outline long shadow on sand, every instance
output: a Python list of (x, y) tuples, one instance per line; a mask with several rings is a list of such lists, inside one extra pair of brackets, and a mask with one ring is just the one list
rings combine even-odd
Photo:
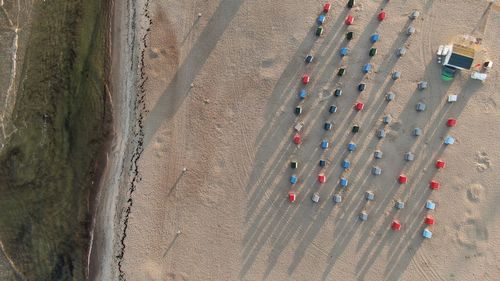
[[(384, 127), (376, 125), (386, 108), (385, 93), (389, 91), (394, 83), (388, 76), (397, 62), (394, 50), (406, 42), (404, 31), (408, 24), (404, 26), (392, 45), (390, 52), (380, 66), (377, 74), (373, 75), (379, 87), (369, 88), (365, 104), (370, 110), (366, 113), (356, 113), (351, 109), (353, 102), (359, 98), (354, 89), (359, 82), (368, 79), (355, 68), (365, 63), (357, 61), (349, 65), (352, 74), (341, 79), (336, 77), (331, 81), (336, 69), (346, 61), (335, 61), (336, 50), (347, 43), (338, 39), (345, 34), (346, 28), (341, 25), (347, 13), (344, 9), (333, 24), (332, 31), (319, 41), (322, 51), (321, 60), (310, 73), (317, 83), (310, 86), (309, 91), (321, 93), (319, 98), (298, 102), (295, 94), (300, 88), (299, 77), (308, 69), (303, 64), (302, 58), (314, 44), (311, 30), (278, 81), (274, 90), (266, 112), (269, 122), (261, 131), (258, 138), (258, 159), (268, 158), (253, 169), (246, 190), (250, 196), (247, 218), (249, 227), (244, 238), (243, 261), (240, 278), (244, 278), (263, 249), (263, 245), (271, 245), (264, 278), (268, 277), (286, 248), (293, 242), (298, 244), (294, 247), (293, 258), (288, 270), (290, 276), (298, 266), (309, 248), (313, 248), (328, 259), (321, 280), (329, 280), (332, 269), (354, 237), (364, 237), (355, 246), (362, 253), (356, 265), (358, 278), (364, 279), (383, 250), (389, 249), (388, 265), (384, 272), (386, 280), (397, 280), (408, 266), (421, 243), (422, 220), (426, 212), (424, 204), (431, 194), (428, 183), (436, 173), (434, 164), (444, 150), (443, 137), (448, 131), (444, 121), (448, 117), (458, 117), (467, 104), (468, 100), (480, 86), (472, 81), (468, 81), (460, 94), (459, 102), (452, 105), (444, 101), (450, 85), (446, 85), (433, 92), (431, 86), (425, 93), (415, 90), (401, 113), (399, 125), (424, 127), (424, 135), (414, 141), (408, 149), (417, 155), (417, 160), (408, 164), (400, 157), (401, 170), (384, 173), (385, 184), (370, 174), (371, 167), (376, 163), (373, 159), (374, 148), (390, 150), (398, 138), (412, 138), (410, 130), (401, 129), (397, 124), (386, 127), (393, 134), (382, 141), (375, 136), (376, 129)], [(333, 133), (323, 131), (319, 119), (330, 120), (331, 116), (325, 112), (332, 99), (338, 104), (341, 118)], [(329, 252), (313, 241), (328, 220), (335, 222), (332, 247)], [(292, 128), (283, 136), (276, 128), (289, 127), (298, 121), (305, 122), (304, 143), (299, 147), (291, 144)], [(301, 180), (292, 189), (299, 193), (298, 203), (289, 204), (284, 197), (290, 189), (288, 180), (293, 171)], [(436, 73), (436, 65), (428, 65), (423, 76), (432, 84), (444, 83), (438, 77), (432, 77), (430, 73)], [(414, 118), (415, 106), (418, 101), (425, 101), (428, 106), (426, 117)], [(374, 16), (358, 40), (364, 40), (379, 27)], [(277, 110), (283, 106), (291, 109), (300, 102), (307, 116), (295, 117), (292, 112)], [(333, 134), (337, 134), (334, 145), (327, 151), (319, 149), (319, 141), (324, 138), (332, 139)], [(347, 97), (334, 98), (329, 90), (340, 85), (346, 88)], [(398, 234), (389, 230), (390, 222), (396, 218), (403, 222), (404, 228)], [(335, 184), (320, 185), (315, 178), (319, 172), (324, 172)], [(395, 180), (402, 171), (410, 177), (410, 183), (402, 188)], [(376, 202), (366, 202), (362, 194), (369, 189), (375, 191), (377, 195)], [(395, 211), (391, 202), (398, 198), (403, 199), (407, 205), (406, 209)], [(349, 171), (343, 171), (337, 164), (348, 157), (354, 165)], [(348, 177), (353, 188), (340, 188), (335, 178)], [(314, 205), (309, 198), (314, 191), (320, 192), (325, 201)], [(347, 133), (354, 121), (364, 126), (359, 134)], [(361, 223), (356, 217), (362, 209), (370, 213), (370, 220)], [(290, 159), (300, 159), (300, 170), (291, 171), (288, 166)], [(335, 206), (330, 200), (335, 192), (343, 195), (343, 203)], [(331, 165), (322, 171), (316, 164), (321, 157), (326, 158)], [(358, 143), (358, 151), (351, 153), (346, 152), (346, 145), (352, 141)], [(357, 50), (358, 41), (353, 48), (353, 57), (360, 57), (365, 50)], [(432, 276), (439, 279), (439, 275), (434, 272)]]
[(163, 123), (174, 115), (180, 107), (188, 93), (192, 82), (196, 77), (215, 47), (218, 41), (238, 11), (244, 0), (222, 0), (200, 35), (176, 73), (172, 80), (148, 115), (145, 122), (149, 129), (150, 134), (146, 134), (144, 140), (144, 145), (148, 145), (154, 135), (161, 125)]

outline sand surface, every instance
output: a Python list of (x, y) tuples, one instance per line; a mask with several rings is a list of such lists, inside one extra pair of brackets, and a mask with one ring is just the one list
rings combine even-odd
[[(438, 46), (461, 34), (470, 33), (480, 23), (487, 1), (363, 0), (352, 11), (344, 7), (344, 1), (335, 1), (325, 24), (325, 34), (318, 40), (314, 35), (315, 21), (324, 1), (165, 0), (149, 2), (145, 12), (139, 11), (137, 20), (147, 32), (142, 71), (145, 83), (138, 89), (144, 93), (139, 142), (130, 143), (128, 148), (144, 150), (136, 162), (138, 175), (122, 186), (118, 209), (126, 226), (122, 248), (124, 257), (119, 258), (121, 276), (130, 280), (500, 280), (499, 159), (499, 124), (498, 67), (494, 66), (487, 83), (471, 81), (464, 72), (451, 83), (442, 82), (435, 54)], [(493, 11), (489, 17), (482, 43), (493, 61), (498, 62), (500, 13)], [(434, 235), (429, 241), (421, 237), (424, 216), (429, 213), (435, 217), (436, 224), (430, 227)], [(300, 78), (305, 72), (312, 76), (306, 101), (299, 101)], [(412, 23), (418, 32), (408, 38), (403, 32), (410, 23), (408, 16), (413, 9), (421, 11), (421, 17)], [(293, 126), (299, 121), (304, 123), (303, 145), (292, 144)], [(381, 34), (377, 55), (369, 59), (370, 35), (375, 32)], [(363, 76), (360, 68), (369, 61), (375, 66), (372, 73)], [(446, 148), (442, 143), (445, 135), (453, 135), (458, 142)], [(416, 82), (426, 79), (431, 87), (424, 91), (416, 91)], [(427, 187), (431, 178), (441, 182), (441, 189), (433, 192)], [(394, 51), (403, 45), (408, 48), (407, 56), (397, 59)], [(399, 219), (403, 226), (400, 232), (390, 231), (390, 222)], [(439, 157), (448, 163), (444, 170), (437, 171), (433, 165)], [(438, 203), (435, 211), (428, 211), (423, 207), (428, 198)], [(347, 28), (343, 23), (347, 14), (355, 15), (355, 24)], [(350, 54), (342, 60), (337, 53), (342, 46), (349, 46)], [(401, 172), (409, 177), (408, 183), (400, 186), (395, 180)], [(298, 201), (292, 204), (286, 200), (290, 190), (297, 191)], [(397, 93), (395, 101), (388, 103), (383, 99), (388, 90)], [(409, 150), (415, 154), (415, 162), (405, 162), (402, 155)], [(358, 113), (351, 108), (356, 101), (365, 102), (365, 109)], [(459, 101), (453, 104), (445, 103), (448, 94), (459, 94)], [(426, 112), (416, 113), (415, 106), (420, 100), (427, 104)], [(305, 65), (303, 59), (310, 52), (317, 58), (312, 65)], [(458, 126), (450, 129), (445, 124), (447, 118), (458, 118)], [(350, 171), (342, 171), (340, 164), (346, 157), (352, 164)], [(382, 7), (388, 15), (386, 21), (378, 22), (376, 16)], [(404, 200), (407, 206), (400, 211), (393, 208), (396, 199)], [(375, 200), (367, 203), (363, 194), (369, 190), (375, 192)], [(347, 191), (339, 187), (340, 176), (350, 180)], [(425, 134), (417, 138), (411, 135), (412, 128), (419, 126)], [(402, 72), (402, 78), (394, 82), (388, 76), (395, 70)], [(314, 205), (310, 199), (313, 192), (320, 192), (321, 202)], [(343, 203), (335, 205), (331, 197), (337, 193), (343, 194)], [(347, 73), (342, 79), (335, 75), (340, 66), (347, 66)], [(349, 142), (358, 143), (357, 151), (348, 154), (346, 147)], [(300, 117), (294, 115), (293, 108), (300, 103), (305, 111)], [(323, 131), (323, 123), (328, 120), (334, 122), (333, 131)], [(344, 37), (348, 29), (355, 32), (355, 39), (347, 43)], [(357, 215), (364, 210), (370, 215), (368, 221), (360, 222)], [(377, 149), (383, 150), (384, 158), (376, 161), (372, 153)], [(299, 175), (299, 182), (293, 186), (288, 181), (293, 172)], [(324, 152), (319, 145), (325, 137), (332, 145)], [(380, 119), (390, 113), (393, 123), (384, 126)], [(322, 171), (327, 177), (327, 183), (319, 184), (316, 177)], [(383, 127), (387, 134), (384, 139), (377, 139), (376, 131)], [(289, 166), (290, 160), (299, 160), (299, 169), (292, 171)], [(367, 83), (366, 91), (359, 93), (355, 87), (361, 82)], [(382, 169), (382, 175), (374, 176), (370, 172), (375, 165)], [(328, 114), (329, 104), (337, 104), (338, 113)], [(341, 98), (332, 95), (336, 87), (344, 89)], [(320, 158), (327, 159), (328, 165), (322, 169), (317, 165)], [(362, 127), (355, 136), (350, 129), (356, 123)]]

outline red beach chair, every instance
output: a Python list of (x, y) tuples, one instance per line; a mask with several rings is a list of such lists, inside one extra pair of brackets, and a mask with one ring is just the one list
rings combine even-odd
[(345, 24), (348, 25), (352, 25), (354, 21), (354, 17), (350, 15), (348, 16), (347, 17), (345, 21)]
[(433, 225), (435, 222), (434, 218), (431, 216), (429, 215), (425, 217), (424, 223), (427, 225)]
[(296, 200), (296, 194), (294, 193), (289, 193), (288, 196), (289, 202), (295, 202)]
[(326, 13), (328, 13), (330, 11), (331, 5), (330, 3), (325, 3), (327, 4), (324, 4), (323, 8), (323, 12)]
[(301, 136), (299, 134), (295, 134), (293, 138), (293, 142), (298, 145), (301, 144), (302, 140), (301, 141)]
[(438, 190), (440, 187), (440, 183), (434, 180), (431, 180), (430, 184), (429, 185), (430, 188), (434, 190)]
[(393, 220), (393, 222), (391, 224), (391, 229), (395, 231), (399, 231), (401, 228), (401, 223), (397, 220)]
[(361, 102), (357, 102), (355, 105), (355, 109), (358, 111), (360, 111), (364, 108), (364, 104)]
[(440, 169), (445, 168), (446, 164), (444, 160), (437, 160), (436, 164), (436, 168)]
[(302, 77), (302, 80), (303, 84), (308, 84), (310, 81), (310, 76), (306, 74)]
[(453, 118), (451, 118), (447, 120), (447, 126), (450, 127), (455, 127), (457, 123), (457, 120)]
[(400, 184), (404, 184), (407, 183), (408, 179), (407, 180), (407, 176), (402, 174), (402, 175), (399, 176), (398, 181)]
[(378, 15), (378, 19), (379, 21), (383, 21), (385, 19), (386, 15), (387, 14), (383, 11), (381, 11)]
[(319, 183), (325, 183), (326, 181), (326, 177), (325, 175), (321, 173), (320, 175), (319, 173), (318, 179)]

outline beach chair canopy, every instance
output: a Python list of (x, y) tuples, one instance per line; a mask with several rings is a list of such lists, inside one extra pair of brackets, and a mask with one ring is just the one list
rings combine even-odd
[(399, 231), (401, 228), (401, 223), (397, 220), (393, 220), (391, 224), (391, 229), (395, 231)]
[(403, 184), (407, 183), (408, 179), (407, 176), (402, 174), (402, 176), (401, 174), (398, 178), (398, 182), (401, 184)]
[(405, 207), (405, 203), (402, 201), (396, 201), (395, 206), (397, 209), (403, 209)]
[(429, 186), (430, 188), (434, 190), (438, 190), (440, 188), (440, 184), (439, 182), (435, 180), (431, 180)]

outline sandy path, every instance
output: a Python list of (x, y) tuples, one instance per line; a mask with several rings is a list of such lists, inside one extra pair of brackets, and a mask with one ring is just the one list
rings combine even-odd
[[(437, 46), (458, 34), (471, 31), (486, 6), (477, 7), (473, 1), (389, 1), (360, 1), (360, 7), (349, 11), (337, 2), (327, 20), (325, 35), (316, 41), (313, 28), (316, 15), (323, 1), (289, 1), (283, 6), (275, 1), (170, 1), (148, 5), (151, 24), (144, 53), (145, 95), (143, 152), (137, 163), (139, 174), (128, 219), (122, 268), (125, 280), (416, 280), (496, 280), (500, 274), (498, 264), (500, 231), (496, 207), (500, 192), (494, 188), (499, 179), (496, 162), (500, 156), (494, 141), (500, 134), (487, 128), (498, 125), (498, 96), (494, 95), (499, 72), (495, 69), (486, 85), (481, 85), (461, 76), (448, 86), (439, 79), (440, 70), (433, 55)], [(420, 235), (425, 212), (423, 205), (428, 198), (438, 202), (433, 240), (424, 241)], [(303, 103), (304, 113), (299, 119), (293, 114), (302, 75), (306, 72), (312, 75), (308, 98)], [(360, 70), (368, 61), (369, 35), (377, 31), (382, 35), (377, 56), (371, 59), (376, 71), (364, 77)], [(494, 35), (500, 22), (499, 14), (492, 14), (483, 40), (496, 62), (499, 56), (493, 51), (500, 42)], [(418, 33), (408, 39), (403, 33), (409, 22), (407, 16), (412, 9), (419, 9), (424, 15), (414, 23)], [(348, 12), (356, 16), (355, 40), (346, 43), (343, 21)], [(305, 123), (304, 142), (299, 148), (291, 144), (292, 126), (299, 120)], [(288, 182), (290, 159), (300, 160), (299, 184), (292, 188)], [(321, 158), (328, 159), (327, 184), (319, 185), (315, 177), (321, 171), (316, 162)], [(457, 144), (445, 149), (441, 141), (448, 133), (457, 137)], [(298, 191), (299, 197), (297, 204), (288, 204), (285, 196), (290, 189)], [(437, 158), (447, 159), (447, 168), (437, 173), (432, 165)], [(403, 230), (395, 233), (388, 230), (392, 218), (403, 222)], [(441, 191), (430, 192), (427, 182), (434, 178), (442, 182)], [(405, 58), (395, 59), (394, 50), (404, 44), (409, 50)], [(429, 80), (431, 87), (423, 92), (415, 91), (416, 81)], [(338, 177), (348, 177), (351, 186), (346, 192), (338, 187)], [(316, 54), (317, 62), (309, 66), (304, 65), (303, 56), (310, 52)], [(458, 118), (459, 126), (450, 130), (443, 123), (449, 116)], [(409, 184), (400, 187), (394, 179), (402, 172), (409, 176)], [(333, 193), (343, 193), (345, 202), (336, 206), (330, 201)], [(450, 93), (459, 93), (460, 101), (450, 106), (444, 99)], [(323, 138), (330, 138), (334, 144), (326, 152), (318, 146)], [(416, 154), (416, 161), (407, 164), (401, 156), (408, 150)], [(367, 105), (363, 112), (355, 113), (351, 107), (358, 99)], [(342, 62), (338, 55), (339, 48), (346, 45), (352, 50)], [(367, 203), (362, 197), (368, 189), (376, 193), (376, 201)], [(344, 173), (339, 166), (346, 157), (353, 163), (352, 169)], [(313, 205), (309, 196), (317, 190), (322, 195), (321, 204)], [(414, 108), (418, 101), (424, 101), (429, 107), (424, 113), (417, 113)], [(383, 96), (390, 90), (397, 93), (396, 101), (387, 104)], [(390, 15), (380, 24), (375, 17), (381, 7)], [(327, 119), (335, 122), (334, 130), (326, 133), (321, 126)], [(402, 78), (394, 83), (387, 76), (394, 70), (402, 71)], [(406, 200), (406, 208), (400, 211), (393, 209), (395, 199)], [(348, 66), (347, 75), (340, 79), (334, 75), (341, 65)], [(417, 139), (411, 136), (411, 128), (422, 127), (425, 134)], [(352, 141), (358, 143), (358, 151), (348, 154), (345, 146)], [(340, 110), (333, 117), (327, 113), (328, 105), (336, 103)], [(365, 209), (370, 217), (366, 223), (358, 222), (357, 215)], [(383, 175), (376, 177), (369, 173), (373, 165), (381, 166)], [(375, 148), (384, 151), (384, 159), (376, 161), (372, 157)], [(367, 89), (360, 95), (355, 89), (360, 80), (367, 83)], [(389, 113), (394, 121), (385, 128), (380, 119)], [(360, 133), (354, 135), (349, 131), (354, 123), (362, 124)], [(380, 141), (374, 134), (383, 127), (388, 136)], [(332, 92), (337, 86), (344, 89), (343, 97), (333, 97)]]

